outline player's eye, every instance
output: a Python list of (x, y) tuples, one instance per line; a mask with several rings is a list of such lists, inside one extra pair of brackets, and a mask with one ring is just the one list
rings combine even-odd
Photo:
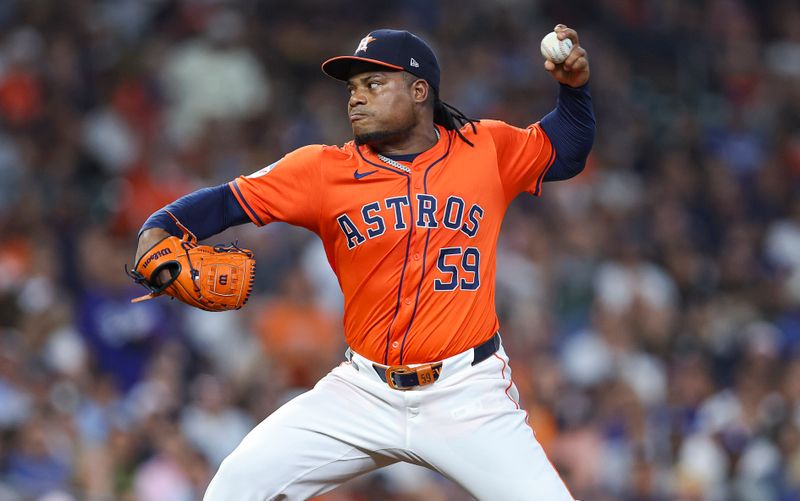
[(370, 82), (368, 85), (369, 88), (373, 90), (379, 87), (380, 85), (380, 83), (376, 82)]

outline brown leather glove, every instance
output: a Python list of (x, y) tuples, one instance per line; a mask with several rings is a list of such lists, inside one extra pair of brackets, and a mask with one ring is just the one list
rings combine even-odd
[[(165, 294), (192, 306), (209, 311), (223, 311), (241, 308), (247, 302), (253, 286), (255, 271), (255, 261), (252, 251), (238, 247), (235, 243), (228, 245), (198, 245), (196, 237), (170, 213), (177, 225), (183, 232), (182, 238), (170, 236), (158, 242), (140, 257), (133, 270), (125, 272), (137, 283), (141, 284), (150, 291), (149, 294), (133, 299), (132, 302), (144, 301)], [(158, 277), (164, 269), (168, 271), (170, 278), (163, 283), (159, 283)]]

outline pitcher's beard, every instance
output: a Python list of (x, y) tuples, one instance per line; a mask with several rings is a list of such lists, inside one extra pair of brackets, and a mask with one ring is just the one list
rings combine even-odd
[(354, 134), (354, 140), (356, 145), (367, 145), (373, 147), (381, 145), (403, 142), (410, 137), (415, 125), (412, 124), (405, 128), (391, 131), (386, 130), (369, 132), (362, 134)]

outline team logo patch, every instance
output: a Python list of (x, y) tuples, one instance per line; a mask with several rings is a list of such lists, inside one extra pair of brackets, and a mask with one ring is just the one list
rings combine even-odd
[(245, 177), (251, 178), (255, 178), (263, 176), (269, 173), (270, 172), (277, 166), (278, 162), (275, 162)]
[(369, 35), (365, 36), (367, 37), (362, 38), (356, 50), (356, 53), (362, 51), (366, 52), (368, 47), (368, 44), (377, 39)]

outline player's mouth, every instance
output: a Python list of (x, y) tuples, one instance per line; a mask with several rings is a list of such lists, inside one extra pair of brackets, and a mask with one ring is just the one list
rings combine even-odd
[(367, 115), (363, 113), (357, 112), (349, 114), (349, 116), (351, 123), (367, 118)]

